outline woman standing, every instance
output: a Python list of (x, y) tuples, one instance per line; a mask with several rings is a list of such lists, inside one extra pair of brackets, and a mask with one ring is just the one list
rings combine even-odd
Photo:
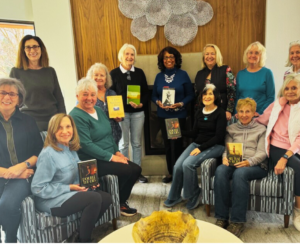
[(38, 210), (50, 215), (61, 217), (65, 217), (78, 212), (82, 212), (80, 223), (80, 230), (75, 232), (71, 238), (73, 242), (91, 242), (91, 237), (92, 231), (96, 222), (108, 208), (112, 202), (111, 195), (105, 192), (99, 190), (93, 191), (97, 186), (93, 187), (92, 190), (79, 185), (79, 177), (77, 164), (80, 160), (76, 152), (80, 148), (79, 139), (74, 121), (70, 116), (61, 113), (52, 117), (50, 121), (47, 135), (43, 149), (39, 156), (37, 164), (37, 169), (31, 185), (31, 189), (35, 197), (36, 206)]
[[(113, 83), (111, 89), (115, 91), (117, 95), (122, 95), (125, 114), (124, 121), (120, 122), (122, 133), (122, 138), (119, 145), (120, 150), (123, 155), (129, 158), (128, 149), (129, 151), (129, 134), (132, 148), (132, 152), (133, 162), (140, 166), (141, 166), (142, 149), (141, 143), (143, 126), (145, 117), (144, 112), (148, 97), (148, 88), (146, 78), (143, 70), (136, 67), (134, 67), (135, 59), (137, 55), (136, 49), (133, 45), (125, 43), (121, 48), (118, 54), (118, 58), (121, 63), (119, 67), (111, 71), (111, 75)], [(136, 104), (133, 102), (127, 103), (127, 91), (128, 85), (136, 85), (140, 86), (140, 104)], [(139, 182), (144, 183), (148, 181), (142, 174), (139, 178)]]
[(116, 95), (115, 91), (109, 89), (112, 85), (112, 80), (107, 68), (104, 64), (100, 63), (95, 63), (95, 64), (91, 66), (87, 73), (87, 78), (93, 79), (96, 81), (98, 90), (96, 106), (100, 107), (105, 113), (107, 116), (111, 125), (113, 137), (117, 145), (118, 145), (120, 140), (122, 136), (122, 131), (120, 126), (118, 122), (122, 121), (122, 118), (119, 118), (109, 119), (108, 109), (107, 102), (107, 96), (112, 96)]
[(0, 79), (0, 168), (0, 226), (2, 226), (6, 236), (5, 243), (17, 243), (17, 232), (21, 218), (21, 204), (24, 199), (31, 194), (29, 179), (34, 173), (34, 169), (37, 161), (37, 157), (42, 149), (43, 143), (38, 128), (34, 119), (26, 114), (20, 112), (18, 107), (22, 106), (26, 93), (24, 87), (20, 81), (10, 78)]
[(245, 69), (238, 72), (237, 77), (237, 95), (236, 100), (243, 99), (248, 97), (252, 98), (256, 101), (257, 105), (255, 116), (258, 116), (263, 113), (266, 108), (274, 101), (275, 95), (275, 87), (273, 75), (272, 71), (268, 68), (264, 67), (266, 59), (266, 50), (264, 46), (259, 42), (254, 42), (248, 46), (244, 53), (243, 61), (246, 65)]
[[(226, 116), (227, 120), (230, 120), (234, 110), (236, 91), (236, 84), (235, 79), (230, 67), (222, 63), (223, 59), (220, 50), (216, 45), (212, 44), (207, 44), (204, 48), (202, 53), (203, 55), (201, 63), (203, 69), (198, 72), (195, 79), (195, 85), (196, 97), (198, 97), (201, 92), (204, 88), (206, 84), (212, 83), (217, 87), (221, 94), (221, 102), (220, 106), (226, 111)], [(198, 100), (198, 104), (196, 104), (196, 109), (202, 101), (203, 100)]]
[[(163, 182), (166, 183), (172, 181), (173, 168), (176, 161), (183, 151), (183, 141), (181, 137), (175, 140), (169, 140), (167, 136), (165, 121), (166, 118), (178, 118), (179, 120), (181, 130), (185, 130), (186, 115), (187, 117), (186, 105), (192, 101), (194, 97), (194, 91), (189, 77), (186, 71), (181, 70), (182, 56), (174, 47), (166, 47), (158, 54), (158, 68), (162, 71), (157, 74), (154, 84), (152, 95), (152, 100), (157, 106), (157, 114), (164, 142), (166, 154), (166, 158), (169, 175), (163, 178)], [(162, 102), (162, 93), (164, 87), (175, 88), (175, 104), (168, 106), (164, 106)]]
[(22, 107), (21, 111), (31, 116), (35, 119), (40, 131), (47, 131), (49, 119), (56, 113), (66, 113), (64, 101), (55, 70), (51, 67), (49, 67), (49, 61), (47, 51), (45, 45), (39, 37), (26, 34), (20, 42), (17, 59), (16, 67), (12, 68), (10, 73), (10, 77), (19, 79), (23, 84), (27, 93), (24, 103), (24, 107)]
[(284, 65), (291, 68), (289, 69), (285, 72), (284, 77), (284, 79), (286, 75), (293, 73), (300, 73), (300, 40), (292, 42), (291, 42), (289, 46), (289, 53), (286, 65)]

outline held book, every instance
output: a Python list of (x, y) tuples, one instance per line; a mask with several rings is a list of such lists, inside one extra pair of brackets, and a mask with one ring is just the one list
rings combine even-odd
[(175, 88), (169, 88), (164, 87), (162, 91), (162, 102), (163, 106), (170, 106), (174, 104), (175, 102)]
[(178, 118), (171, 118), (169, 119), (165, 119), (166, 128), (168, 137), (168, 139), (176, 138), (180, 138), (181, 136), (180, 124), (179, 123)]
[(138, 105), (140, 104), (140, 86), (138, 85), (128, 85), (127, 88), (127, 104), (130, 104), (128, 103), (133, 102)]
[(108, 108), (109, 118), (117, 118), (117, 117), (121, 118), (125, 116), (124, 113), (124, 109), (122, 97), (121, 95), (117, 95), (115, 96), (107, 96), (107, 102)]
[(243, 159), (243, 143), (228, 143), (226, 144), (227, 150), (227, 157), (229, 164), (229, 166), (234, 166), (234, 164), (235, 164), (242, 161)]
[(99, 181), (98, 180), (97, 163), (96, 159), (90, 159), (92, 160), (82, 161), (78, 162), (78, 170), (79, 174), (80, 186), (86, 187), (90, 187), (98, 185)]

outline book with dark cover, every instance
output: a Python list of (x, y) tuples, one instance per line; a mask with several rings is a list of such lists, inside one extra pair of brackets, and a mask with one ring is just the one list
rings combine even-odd
[(229, 164), (229, 166), (233, 166), (237, 163), (243, 161), (243, 143), (228, 143), (226, 144), (227, 150), (227, 157)]
[(96, 159), (90, 159), (92, 160), (82, 161), (78, 162), (78, 170), (79, 174), (80, 186), (86, 187), (90, 187), (98, 185), (99, 181), (98, 180), (97, 163)]
[(180, 138), (181, 137), (181, 133), (180, 126), (178, 118), (171, 118), (169, 119), (165, 119), (166, 129), (168, 137), (168, 139), (176, 138)]
[(163, 106), (169, 106), (174, 105), (175, 101), (175, 88), (169, 88), (163, 87), (162, 94), (162, 102)]

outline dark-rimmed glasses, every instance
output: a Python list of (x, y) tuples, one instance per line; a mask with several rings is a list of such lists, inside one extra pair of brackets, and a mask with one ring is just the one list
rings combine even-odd
[(15, 98), (20, 95), (17, 93), (11, 92), (1, 91), (0, 93), (0, 97), (6, 97), (4, 96), (8, 95), (12, 98)]
[(35, 51), (39, 48), (41, 47), (38, 45), (34, 45), (32, 46), (25, 46), (25, 50), (28, 52), (32, 51), (30, 50), (33, 49)]

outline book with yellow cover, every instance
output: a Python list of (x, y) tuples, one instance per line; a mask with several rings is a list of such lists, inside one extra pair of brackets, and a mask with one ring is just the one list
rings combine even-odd
[(243, 143), (228, 143), (226, 144), (227, 150), (227, 157), (229, 164), (229, 166), (233, 166), (237, 163), (243, 161)]
[(140, 103), (140, 86), (138, 85), (128, 85), (127, 88), (127, 104), (131, 103), (129, 102), (133, 102), (137, 105), (141, 104)]
[(115, 96), (107, 96), (107, 102), (108, 108), (109, 118), (118, 118), (116, 117), (122, 118), (126, 115), (124, 115), (124, 110), (122, 97), (121, 95), (117, 95)]

